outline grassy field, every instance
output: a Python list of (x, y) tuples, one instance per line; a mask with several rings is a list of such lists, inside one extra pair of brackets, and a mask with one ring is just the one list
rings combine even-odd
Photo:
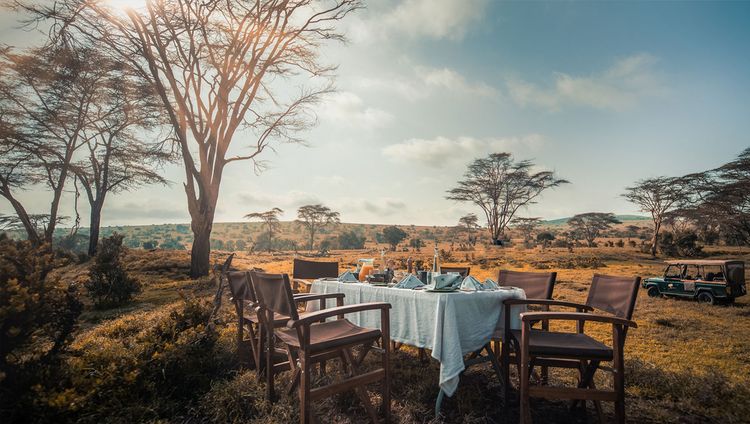
[[(209, 279), (193, 280), (188, 277), (189, 254), (184, 251), (153, 251), (131, 250), (126, 257), (127, 268), (144, 282), (144, 292), (128, 307), (103, 312), (86, 307), (68, 364), (72, 369), (97, 370), (101, 373), (74, 381), (54, 399), (78, 421), (235, 422), (289, 422), (297, 420), (297, 396), (284, 396), (272, 406), (263, 400), (263, 385), (238, 362), (234, 337), (233, 313), (225, 301), (216, 339), (207, 350), (198, 350), (190, 332), (181, 333), (164, 323), (177, 317), (184, 321), (191, 315), (182, 298), (209, 299), (215, 287)], [(626, 381), (628, 421), (633, 422), (729, 423), (750, 421), (750, 336), (750, 299), (744, 297), (731, 306), (707, 306), (688, 301), (649, 298), (641, 291), (634, 315), (639, 327), (629, 333), (626, 348)], [(466, 423), (517, 422), (517, 408), (503, 405), (500, 383), (488, 367), (472, 369), (463, 376), (455, 397), (445, 400), (441, 416), (433, 416), (439, 364), (420, 362), (415, 349), (405, 348), (393, 355), (393, 421), (403, 423), (445, 422)], [(555, 298), (583, 302), (593, 273), (650, 276), (661, 275), (662, 263), (630, 248), (580, 248), (571, 253), (566, 249), (477, 248), (473, 251), (450, 252), (450, 245), (442, 245), (452, 264), (471, 265), (471, 273), (480, 278), (495, 277), (499, 269), (530, 270), (541, 269), (558, 271)], [(367, 416), (354, 396), (345, 394), (315, 406), (321, 422), (362, 422)], [(595, 420), (594, 410), (570, 412), (566, 403), (537, 400), (531, 404), (536, 422), (583, 422)], [(271, 272), (291, 272), (292, 254), (239, 254), (233, 264), (236, 269), (259, 267)], [(376, 249), (357, 251), (335, 251), (329, 259), (340, 261), (340, 269), (349, 268), (358, 257), (380, 257)], [(715, 248), (707, 252), (713, 257), (750, 259), (750, 252), (732, 248)], [(420, 252), (392, 252), (387, 257), (401, 263), (409, 256), (429, 261), (431, 249)], [(610, 327), (590, 326), (591, 334), (608, 342)], [(79, 278), (85, 268), (78, 266), (61, 271), (64, 279)], [(552, 385), (572, 380), (572, 374), (553, 373)], [(213, 260), (221, 261), (227, 253), (216, 252)], [(166, 327), (170, 330), (160, 330), (157, 338), (150, 329)], [(160, 397), (139, 394), (153, 389)], [(161, 364), (158, 372), (150, 370), (154, 362)], [(172, 335), (168, 342), (158, 342), (165, 339), (164, 332)], [(605, 411), (611, 418), (611, 405), (605, 405)], [(120, 401), (112, 403), (110, 396), (120, 396)], [(281, 386), (285, 385), (287, 375), (281, 375)], [(599, 385), (611, 383), (604, 378)]]

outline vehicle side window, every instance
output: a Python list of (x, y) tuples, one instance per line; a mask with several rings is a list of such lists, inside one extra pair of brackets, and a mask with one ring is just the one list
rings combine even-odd
[(669, 265), (665, 271), (665, 278), (673, 278), (677, 279), (681, 278), (682, 273), (681, 271), (681, 267), (677, 265)]
[(703, 267), (705, 272), (704, 279), (706, 281), (724, 281), (725, 278), (720, 265), (707, 265)]
[(694, 280), (699, 279), (702, 277), (700, 273), (699, 267), (696, 265), (689, 265), (685, 267), (685, 272), (683, 276), (683, 279), (688, 280)]

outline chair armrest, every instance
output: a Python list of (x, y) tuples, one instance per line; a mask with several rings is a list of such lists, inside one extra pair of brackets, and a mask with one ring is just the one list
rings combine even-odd
[(520, 315), (522, 321), (525, 323), (532, 321), (566, 320), (573, 321), (590, 321), (608, 323), (615, 325), (620, 325), (630, 327), (637, 328), (637, 323), (631, 320), (610, 316), (597, 315), (588, 313), (572, 312), (527, 312)]
[(307, 314), (298, 320), (288, 322), (287, 327), (292, 328), (296, 328), (302, 326), (307, 326), (333, 316), (340, 315), (368, 310), (374, 310), (378, 309), (383, 310), (391, 309), (391, 304), (384, 302), (371, 302), (369, 303), (364, 303), (330, 308)]
[(295, 295), (294, 298), (295, 302), (303, 302), (324, 299), (342, 299), (346, 296), (344, 293), (339, 293), (317, 294), (308, 294), (307, 293), (303, 294)]
[(515, 305), (537, 305), (560, 306), (574, 308), (581, 310), (588, 311), (592, 311), (595, 309), (588, 305), (571, 302), (548, 299), (507, 299), (503, 301), (504, 305), (508, 306)]

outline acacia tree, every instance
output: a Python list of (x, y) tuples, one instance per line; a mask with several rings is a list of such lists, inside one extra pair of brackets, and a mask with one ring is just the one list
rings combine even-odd
[(568, 221), (568, 225), (570, 226), (574, 233), (578, 234), (586, 240), (589, 247), (596, 247), (595, 240), (602, 232), (611, 228), (611, 224), (617, 224), (622, 223), (611, 213), (606, 213), (590, 212), (588, 213), (578, 214), (574, 216)]
[[(157, 172), (160, 166), (173, 157), (161, 147), (168, 138), (149, 130), (158, 125), (161, 109), (149, 88), (139, 79), (134, 77), (126, 66), (114, 64), (108, 58), (93, 50), (87, 50), (84, 57), (87, 62), (96, 64), (96, 69), (100, 74), (98, 88), (92, 95), (92, 103), (86, 116), (87, 125), (83, 129), (87, 150), (86, 158), (73, 163), (72, 169), (85, 191), (90, 207), (90, 225), (88, 254), (93, 256), (97, 250), (103, 208), (107, 195), (129, 190), (145, 184), (166, 184), (167, 180)], [(147, 136), (152, 141), (146, 141)]]
[(270, 210), (263, 212), (256, 212), (250, 213), (245, 215), (244, 218), (249, 219), (258, 219), (262, 221), (266, 227), (269, 240), (268, 245), (268, 250), (270, 253), (272, 246), (273, 242), (273, 238), (274, 232), (278, 229), (279, 225), (279, 215), (284, 211), (276, 206)]
[(301, 206), (298, 210), (298, 218), (297, 222), (303, 225), (307, 230), (309, 234), (309, 250), (313, 250), (315, 234), (322, 228), (328, 225), (340, 223), (339, 212), (332, 211), (330, 208), (319, 204)]
[(464, 228), (467, 233), (468, 243), (473, 245), (475, 243), (475, 239), (473, 236), (474, 231), (479, 228), (478, 221), (478, 217), (473, 213), (469, 213), (469, 214), (462, 216), (459, 220), (458, 224)]
[(557, 178), (553, 172), (549, 171), (531, 172), (535, 164), (529, 160), (514, 161), (510, 153), (493, 153), (487, 157), (474, 160), (469, 166), (462, 180), (458, 181), (457, 186), (447, 191), (447, 199), (456, 201), (473, 203), (481, 208), (486, 217), (488, 230), (493, 241), (501, 239), (508, 224), (513, 218), (519, 208), (535, 203), (535, 199), (546, 189), (556, 187), (569, 181)]
[(625, 192), (621, 195), (629, 201), (639, 206), (640, 210), (644, 212), (649, 212), (652, 218), (653, 226), (653, 234), (651, 246), (651, 255), (655, 257), (657, 250), (659, 234), (663, 223), (668, 214), (676, 208), (684, 198), (684, 190), (682, 185), (678, 179), (666, 177), (657, 177), (638, 181), (633, 187), (627, 187)]
[(535, 217), (519, 217), (514, 219), (511, 223), (514, 227), (520, 230), (524, 239), (524, 242), (528, 242), (532, 240), (532, 232), (540, 226), (542, 222), (541, 218)]
[[(5, 48), (0, 55), (0, 193), (12, 206), (29, 240), (36, 244), (43, 241), (52, 242), (56, 225), (62, 220), (59, 210), (65, 185), (69, 177), (74, 155), (86, 142), (83, 130), (87, 123), (86, 119), (97, 85), (97, 77), (92, 71), (92, 65), (81, 60), (71, 49), (59, 47), (42, 49), (36, 48), (19, 54)], [(47, 217), (35, 220), (18, 197), (16, 193), (36, 184), (46, 186), (50, 191), (51, 196), (49, 213), (32, 215)]]
[(682, 178), (688, 188), (687, 192), (688, 197), (678, 213), (691, 219), (701, 226), (710, 227), (717, 227), (727, 243), (734, 244), (750, 244), (750, 196), (746, 193), (750, 192), (750, 148), (743, 150), (736, 159), (717, 168), (700, 173), (688, 175)]
[[(184, 165), (185, 179), (184, 186), (194, 239), (191, 254), (191, 276), (207, 275), (209, 268), (210, 237), (224, 169), (231, 162), (252, 161), (256, 170), (264, 168), (259, 156), (275, 141), (298, 143), (303, 141), (296, 135), (315, 122), (309, 107), (330, 90), (330, 84), (294, 91), (284, 82), (303, 82), (303, 76), (321, 79), (331, 75), (335, 67), (321, 64), (318, 53), (323, 42), (329, 40), (343, 40), (343, 36), (335, 31), (334, 23), (361, 6), (360, 0), (269, 0), (247, 1), (212, 0), (203, 1), (183, 0), (158, 1), (146, 0), (142, 9), (117, 10), (112, 2), (101, 0), (59, 0), (51, 6), (38, 6), (24, 0), (18, 0), (15, 5), (41, 18), (56, 17), (66, 34), (81, 34), (103, 42), (114, 57), (133, 66), (158, 94), (175, 135)], [(240, 130), (246, 130), (242, 138), (255, 140), (246, 148), (231, 150), (232, 143)]]
[(408, 235), (405, 231), (400, 228), (396, 226), (388, 226), (382, 230), (383, 238), (390, 246), (390, 251), (395, 251), (399, 243), (405, 239)]

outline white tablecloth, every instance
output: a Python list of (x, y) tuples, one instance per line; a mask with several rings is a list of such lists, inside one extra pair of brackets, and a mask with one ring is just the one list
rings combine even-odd
[[(464, 355), (477, 350), (489, 342), (495, 329), (503, 329), (502, 313), (503, 309), (502, 300), (512, 298), (526, 298), (522, 289), (474, 292), (432, 293), (416, 290), (379, 287), (358, 283), (342, 283), (335, 281), (316, 280), (312, 285), (310, 293), (345, 293), (344, 305), (371, 302), (389, 302), (392, 306), (390, 313), (390, 335), (392, 340), (409, 345), (433, 350), (431, 356), (441, 363), (439, 382), (440, 387), (448, 396), (452, 396), (457, 388), (460, 374), (464, 369)], [(357, 325), (372, 328), (380, 328), (380, 311), (367, 311), (347, 315), (346, 318)], [(524, 311), (525, 307), (515, 307), (511, 319), (511, 328), (520, 328), (519, 314)], [(308, 302), (308, 311), (318, 310), (319, 301)], [(328, 306), (335, 306), (335, 301), (329, 300)]]

